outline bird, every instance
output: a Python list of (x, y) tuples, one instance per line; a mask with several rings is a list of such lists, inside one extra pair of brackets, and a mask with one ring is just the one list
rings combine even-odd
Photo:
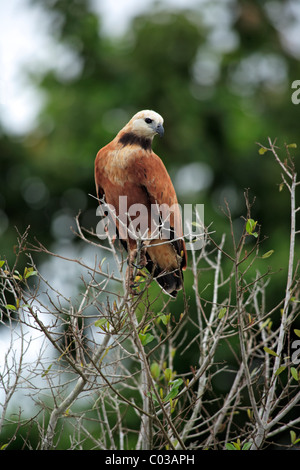
[[(166, 294), (174, 298), (183, 287), (183, 273), (187, 266), (187, 252), (183, 234), (181, 213), (176, 193), (169, 174), (161, 158), (153, 152), (152, 147), (153, 138), (157, 135), (164, 137), (164, 120), (161, 115), (154, 111), (145, 109), (136, 113), (129, 121), (117, 134), (113, 140), (99, 150), (96, 156), (94, 172), (97, 198), (100, 204), (106, 203), (115, 210), (114, 222), (117, 236), (128, 253), (128, 265), (133, 266), (137, 256), (138, 241), (127, 228), (139, 217), (140, 226), (146, 226), (146, 236), (142, 241), (142, 255), (139, 267), (145, 267)], [(147, 209), (146, 216), (144, 211), (140, 211), (139, 216), (133, 214), (130, 218), (127, 211), (125, 219), (120, 202), (120, 197), (126, 197), (127, 207), (141, 207)], [(160, 210), (167, 207), (167, 213)]]

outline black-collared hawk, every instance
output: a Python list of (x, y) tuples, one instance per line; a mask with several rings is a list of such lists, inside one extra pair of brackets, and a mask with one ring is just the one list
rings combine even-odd
[[(126, 229), (135, 218), (135, 214), (130, 216), (126, 213), (125, 223), (119, 223), (124, 216), (120, 202), (120, 196), (126, 196), (128, 210), (134, 204), (142, 204), (147, 210), (147, 220), (141, 220), (141, 214), (145, 215), (145, 211), (139, 212), (139, 224), (144, 227), (146, 222), (147, 234), (141, 232), (143, 239), (144, 265), (165, 292), (174, 298), (183, 286), (183, 277), (182, 270), (185, 270), (187, 263), (187, 255), (183, 235), (181, 214), (174, 187), (165, 166), (162, 161), (152, 150), (152, 141), (156, 133), (162, 137), (164, 133), (163, 118), (156, 112), (149, 110), (143, 110), (134, 115), (130, 121), (125, 125), (111, 142), (99, 150), (95, 162), (95, 180), (98, 199), (114, 207), (116, 215), (115, 220), (117, 234), (129, 254), (129, 263), (132, 263), (137, 251), (137, 238), (131, 235)], [(165, 211), (163, 217), (153, 223), (153, 210), (156, 207), (170, 208), (167, 217)], [(169, 236), (160, 230), (164, 224), (169, 222)]]

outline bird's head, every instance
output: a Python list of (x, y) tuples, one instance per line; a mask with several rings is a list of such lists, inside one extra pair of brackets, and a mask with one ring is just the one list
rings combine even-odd
[(128, 125), (133, 133), (139, 137), (148, 139), (152, 139), (157, 133), (161, 137), (164, 135), (163, 118), (157, 113), (151, 110), (143, 110), (134, 115), (130, 121), (129, 121)]

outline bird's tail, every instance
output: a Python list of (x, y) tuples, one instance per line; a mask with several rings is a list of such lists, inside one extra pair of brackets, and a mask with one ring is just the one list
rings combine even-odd
[(183, 274), (181, 269), (179, 268), (169, 272), (161, 270), (158, 266), (153, 263), (149, 256), (147, 256), (147, 263), (146, 267), (149, 272), (153, 273), (153, 277), (162, 288), (164, 292), (171, 296), (171, 297), (176, 298), (177, 292), (183, 288)]
[(171, 296), (171, 297), (176, 298), (177, 294), (178, 291), (182, 289), (183, 285), (183, 277), (182, 272), (177, 271), (177, 272), (170, 273), (164, 274), (159, 274), (155, 279), (162, 288), (164, 292)]

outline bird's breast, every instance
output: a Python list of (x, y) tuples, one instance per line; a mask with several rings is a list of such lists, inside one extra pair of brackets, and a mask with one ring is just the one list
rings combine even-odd
[(125, 147), (121, 149), (111, 152), (110, 156), (106, 163), (104, 170), (107, 178), (111, 183), (118, 185), (123, 186), (129, 183), (136, 185), (140, 184), (141, 176), (139, 170), (139, 165), (138, 163), (140, 159), (143, 159), (143, 156), (139, 156), (130, 148)]

